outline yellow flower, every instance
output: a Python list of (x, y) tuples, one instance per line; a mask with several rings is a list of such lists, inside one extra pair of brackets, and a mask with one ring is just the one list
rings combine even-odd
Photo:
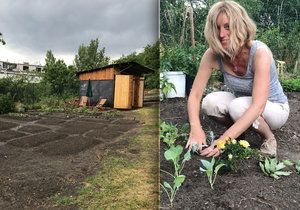
[(232, 144), (236, 144), (238, 142), (234, 139), (232, 139), (231, 142)]
[(220, 149), (220, 150), (225, 148), (226, 140), (218, 140), (216, 144), (218, 149)]
[(245, 140), (241, 140), (240, 139), (239, 144), (245, 148), (247, 148), (251, 145)]
[(229, 153), (228, 158), (230, 161), (233, 157), (233, 155), (231, 154), (230, 155)]
[(230, 141), (230, 139), (231, 138), (227, 137), (223, 140), (228, 141)]

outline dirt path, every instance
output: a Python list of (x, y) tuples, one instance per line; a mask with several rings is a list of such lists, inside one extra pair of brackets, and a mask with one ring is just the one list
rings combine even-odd
[(97, 168), (103, 156), (105, 156), (105, 148), (110, 147), (117, 143), (120, 139), (126, 135), (132, 135), (137, 128), (141, 126), (140, 122), (132, 118), (116, 118), (109, 120), (98, 118), (69, 116), (63, 113), (55, 113), (47, 116), (39, 116), (35, 114), (31, 114), (17, 117), (6, 115), (0, 115), (0, 209), (11, 209), (38, 208), (50, 206), (52, 202), (51, 197), (59, 193), (67, 195), (75, 192), (79, 187), (83, 179), (94, 172)]
[[(264, 175), (260, 170), (258, 165), (258, 161), (253, 159), (245, 161), (240, 170), (236, 173), (224, 173), (217, 177), (214, 191), (209, 186), (208, 180), (205, 175), (199, 171), (200, 159), (204, 158), (194, 154), (191, 159), (185, 166), (183, 173), (187, 177), (185, 183), (179, 190), (175, 199), (173, 209), (290, 209), (300, 209), (300, 175), (296, 173), (295, 169), (289, 168), (292, 172), (290, 176), (275, 180)], [(300, 126), (299, 122), (300, 116), (300, 93), (288, 93), (290, 109), (290, 115), (288, 121), (285, 126), (275, 132), (275, 136), (278, 142), (278, 158), (281, 160), (285, 159), (300, 160)], [(186, 106), (186, 99), (172, 99), (161, 103), (160, 106), (161, 119), (179, 125), (188, 122)], [(212, 130), (216, 137), (220, 135), (227, 129), (201, 113), (201, 119), (202, 125), (207, 134)], [(259, 148), (262, 142), (259, 136), (249, 129), (246, 133), (245, 139), (249, 141), (252, 147)], [(161, 143), (160, 156), (160, 165), (161, 169), (172, 172), (174, 170), (170, 162), (165, 161), (163, 155), (165, 149), (165, 145)], [(169, 202), (165, 192), (160, 189), (161, 201), (161, 207), (169, 207)], [(170, 178), (161, 172), (161, 182)], [(178, 144), (186, 144), (182, 142)]]

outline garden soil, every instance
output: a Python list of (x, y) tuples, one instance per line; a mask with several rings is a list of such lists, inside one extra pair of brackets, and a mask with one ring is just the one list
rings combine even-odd
[[(206, 175), (200, 172), (200, 159), (205, 159), (193, 153), (191, 160), (187, 162), (182, 172), (186, 177), (185, 181), (178, 191), (172, 207), (170, 207), (168, 197), (161, 187), (160, 192), (160, 208), (163, 209), (254, 209), (262, 210), (266, 209), (277, 209), (300, 210), (300, 176), (293, 167), (286, 169), (293, 172), (290, 176), (280, 178), (278, 181), (266, 176), (260, 171), (258, 158), (254, 158), (244, 161), (237, 172), (224, 172), (220, 173), (215, 182), (214, 189), (211, 189)], [(290, 109), (290, 115), (287, 123), (282, 128), (275, 132), (275, 136), (278, 142), (278, 160), (288, 159), (293, 160), (300, 160), (300, 93), (288, 93)], [(179, 127), (188, 121), (187, 108), (186, 110), (187, 103), (186, 99), (168, 99), (160, 104), (160, 115), (161, 119), (178, 125)], [(216, 137), (220, 135), (227, 129), (201, 113), (201, 119), (202, 125), (208, 136), (211, 130)], [(262, 139), (257, 134), (250, 130), (245, 132), (245, 139), (250, 142), (251, 147), (255, 148), (259, 148), (262, 143)], [(166, 147), (161, 141), (160, 146), (160, 169), (174, 173), (174, 169), (170, 162), (166, 161), (163, 156)], [(161, 171), (160, 182), (167, 181), (171, 182), (169, 176)], [(179, 144), (185, 145), (184, 141)]]
[[(0, 209), (60, 209), (54, 206), (53, 196), (58, 195), (73, 195), (83, 186), (85, 178), (94, 174), (98, 170), (101, 163), (101, 159), (106, 155), (106, 148), (116, 148), (128, 146), (129, 142), (127, 137), (135, 134), (142, 123), (130, 115), (130, 111), (124, 111), (127, 113), (122, 117), (115, 117), (110, 119), (81, 116), (73, 116), (62, 113), (55, 113), (47, 115), (40, 115), (37, 113), (28, 113), (16, 116), (8, 115), (0, 115)], [(73, 206), (61, 208), (77, 209), (79, 207)]]

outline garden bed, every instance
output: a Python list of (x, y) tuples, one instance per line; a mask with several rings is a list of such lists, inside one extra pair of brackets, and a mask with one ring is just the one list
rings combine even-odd
[[(217, 178), (213, 189), (212, 190), (205, 174), (200, 172), (200, 160), (205, 158), (193, 154), (191, 159), (186, 163), (182, 172), (186, 177), (185, 181), (179, 189), (171, 207), (166, 193), (161, 187), (160, 192), (160, 209), (177, 209), (300, 209), (300, 177), (293, 166), (287, 169), (293, 173), (289, 176), (283, 177), (278, 180), (268, 177), (260, 171), (258, 158), (251, 158), (244, 161), (237, 172), (221, 172)], [(300, 146), (299, 142), (300, 134), (300, 128), (299, 124), (300, 114), (300, 93), (288, 93), (290, 108), (290, 116), (286, 125), (274, 133), (278, 142), (278, 160), (288, 159), (296, 161), (300, 159)], [(160, 116), (161, 120), (173, 123), (179, 127), (188, 122), (186, 99), (169, 99), (160, 103)], [(213, 121), (201, 113), (201, 120), (203, 128), (206, 132), (213, 131), (216, 137), (221, 135), (227, 128)], [(164, 157), (164, 153), (167, 147), (162, 141), (160, 144), (160, 169), (173, 173), (174, 169), (171, 162), (166, 161)], [(252, 148), (259, 148), (262, 142), (259, 136), (249, 129), (244, 138), (248, 140)], [(170, 181), (170, 176), (165, 173), (161, 172), (160, 178), (160, 182), (166, 181)], [(185, 145), (185, 142), (179, 141), (178, 144)]]

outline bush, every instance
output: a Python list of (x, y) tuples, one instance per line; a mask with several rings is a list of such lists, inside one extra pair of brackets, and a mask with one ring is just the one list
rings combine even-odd
[(300, 78), (295, 78), (297, 79), (289, 79), (283, 80), (283, 79), (280, 81), (282, 86), (284, 90), (284, 91), (289, 92), (299, 92), (300, 90)]
[(10, 94), (5, 94), (7, 95), (1, 94), (0, 95), (0, 114), (3, 114), (8, 113), (14, 110), (14, 103), (12, 98)]
[(158, 73), (154, 73), (154, 74), (149, 75), (145, 77), (145, 89), (158, 89), (159, 87), (159, 75)]

